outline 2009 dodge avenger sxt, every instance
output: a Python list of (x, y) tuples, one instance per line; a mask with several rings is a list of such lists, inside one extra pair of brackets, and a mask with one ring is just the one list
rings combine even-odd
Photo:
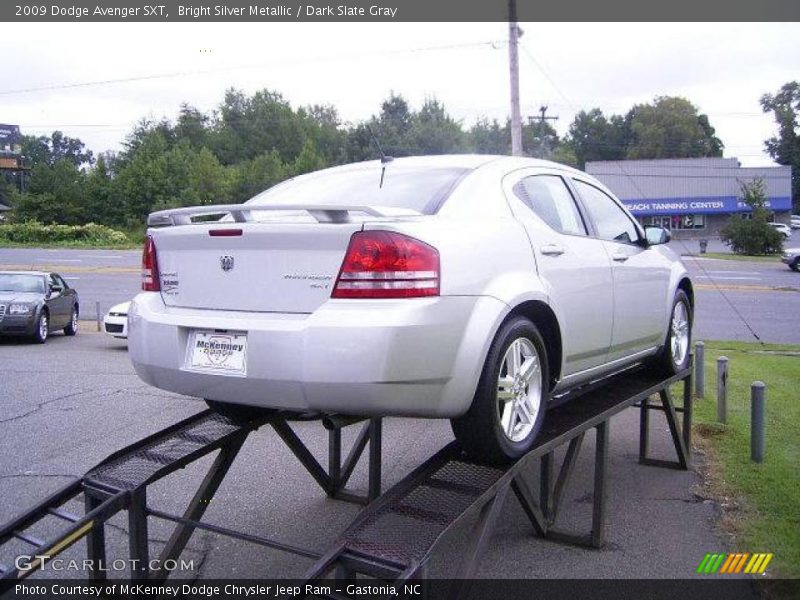
[(322, 170), (283, 182), (241, 205), (176, 209), (152, 214), (143, 259), (143, 291), (132, 303), (129, 315), (129, 352), (138, 375), (153, 386), (206, 399), (217, 410), (235, 415), (253, 408), (450, 418), (455, 434), (467, 451), (489, 461), (517, 458), (531, 446), (542, 424), (550, 397), (642, 361), (669, 373), (688, 365), (693, 303), (693, 286), (680, 259), (664, 245), (670, 235), (660, 228), (642, 229), (610, 191), (585, 173), (557, 164), (531, 159), (465, 155), (402, 158), (389, 162), (374, 161)]

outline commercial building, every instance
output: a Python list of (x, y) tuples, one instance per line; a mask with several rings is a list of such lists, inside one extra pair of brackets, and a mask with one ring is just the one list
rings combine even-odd
[[(0, 177), (20, 191), (24, 191), (26, 184), (25, 174), (31, 169), (25, 166), (22, 155), (22, 137), (18, 125), (0, 124)], [(0, 190), (0, 219), (9, 208), (3, 204), (8, 202)]]
[(666, 159), (587, 162), (586, 170), (613, 191), (643, 225), (655, 225), (670, 229), (676, 239), (719, 237), (720, 231), (733, 216), (747, 218), (752, 209), (742, 201), (741, 184), (760, 179), (764, 181), (768, 207), (772, 214), (772, 220), (789, 224), (791, 212), (791, 166), (761, 167), (741, 167), (737, 158), (697, 158), (693, 159)]

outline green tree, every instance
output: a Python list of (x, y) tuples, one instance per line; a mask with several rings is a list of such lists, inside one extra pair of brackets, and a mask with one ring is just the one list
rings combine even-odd
[(223, 165), (230, 165), (253, 158), (265, 152), (277, 150), (283, 161), (293, 161), (301, 151), (306, 138), (303, 118), (296, 114), (288, 103), (280, 94), (266, 90), (262, 90), (249, 97), (240, 91), (232, 89), (226, 92), (225, 99), (220, 107), (214, 127), (215, 133), (211, 138), (211, 148)]
[(79, 139), (66, 136), (60, 131), (55, 131), (49, 136), (22, 136), (22, 154), (29, 167), (35, 167), (39, 165), (45, 165), (54, 166), (59, 160), (67, 160), (77, 167), (93, 163), (93, 155), (91, 151), (85, 149), (85, 144)]
[(227, 202), (230, 195), (230, 182), (227, 172), (208, 148), (202, 148), (199, 152), (193, 149), (187, 152), (191, 162), (188, 168), (188, 193), (183, 194), (185, 199), (183, 204), (218, 204)]
[(773, 112), (779, 135), (769, 138), (765, 143), (766, 150), (775, 161), (782, 165), (790, 165), (792, 169), (792, 187), (793, 205), (796, 211), (800, 211), (800, 133), (798, 129), (798, 113), (800, 113), (800, 84), (797, 80), (784, 84), (776, 94), (765, 94), (760, 100), (763, 112)]
[(231, 194), (233, 202), (243, 202), (285, 179), (288, 174), (287, 167), (282, 161), (276, 149), (270, 152), (262, 154), (251, 160), (243, 162), (231, 167)]
[(209, 136), (208, 125), (210, 120), (208, 116), (192, 106), (186, 103), (182, 103), (180, 109), (179, 116), (174, 128), (175, 137), (177, 142), (185, 141), (189, 143), (192, 147), (199, 148), (207, 146), (209, 142), (208, 137)]
[(94, 166), (87, 174), (84, 188), (86, 209), (91, 221), (106, 225), (125, 224), (124, 207), (115, 193), (110, 171), (105, 156), (100, 154)]
[(554, 127), (546, 121), (535, 119), (522, 126), (522, 144), (525, 154), (532, 157), (543, 159), (550, 160), (553, 152), (560, 143), (559, 137)]
[(171, 195), (171, 179), (175, 178), (175, 173), (169, 173), (166, 157), (169, 147), (169, 143), (161, 129), (157, 128), (145, 133), (135, 132), (120, 161), (119, 170), (114, 180), (115, 191), (124, 202), (126, 217), (130, 226), (137, 226), (142, 224), (157, 203), (165, 204)]
[(698, 108), (684, 98), (663, 96), (655, 99), (653, 103), (634, 106), (628, 114), (632, 139), (627, 148), (627, 159), (687, 158), (692, 157), (721, 156), (723, 146), (721, 141), (714, 136), (714, 129), (710, 126), (707, 116), (698, 114)]
[(41, 163), (33, 168), (29, 187), (26, 193), (12, 195), (15, 209), (15, 221), (35, 220), (45, 223), (56, 223), (72, 225), (80, 224), (90, 221), (92, 216), (88, 209), (87, 198), (84, 191), (86, 176), (70, 159), (62, 158), (52, 165)]
[(623, 117), (615, 115), (608, 119), (598, 107), (587, 111), (580, 111), (575, 117), (569, 129), (566, 144), (572, 151), (575, 157), (578, 168), (584, 169), (587, 161), (620, 160), (625, 159), (630, 133), (629, 122)]
[(312, 141), (318, 153), (323, 159), (325, 165), (339, 164), (346, 161), (345, 152), (347, 133), (343, 127), (337, 111), (332, 105), (315, 105), (303, 109), (299, 109), (297, 113), (303, 124), (305, 133), (305, 138)]
[(446, 111), (444, 105), (434, 98), (425, 101), (420, 110), (413, 115), (411, 128), (403, 138), (405, 149), (409, 155), (442, 154), (464, 152), (467, 148), (465, 135), (460, 122), (452, 118)]
[(468, 136), (470, 148), (475, 152), (481, 154), (485, 154), (506, 155), (510, 153), (510, 131), (508, 123), (503, 127), (500, 126), (499, 122), (495, 119), (490, 122), (487, 118), (483, 117), (478, 119), (469, 132)]
[(303, 146), (301, 151), (291, 165), (291, 172), (293, 176), (310, 172), (321, 169), (325, 166), (324, 158), (319, 154), (315, 145), (312, 140), (307, 140)]
[(721, 239), (730, 245), (734, 253), (750, 255), (777, 254), (781, 252), (783, 243), (782, 234), (768, 224), (769, 212), (766, 206), (767, 202), (764, 180), (759, 178), (749, 182), (741, 183), (742, 200), (751, 208), (750, 218), (746, 219), (736, 215), (732, 216), (728, 224), (720, 232)]

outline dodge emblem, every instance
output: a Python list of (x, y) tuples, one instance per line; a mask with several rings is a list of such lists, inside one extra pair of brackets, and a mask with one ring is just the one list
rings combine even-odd
[(231, 271), (234, 267), (234, 257), (230, 255), (224, 255), (220, 257), (220, 263), (222, 270), (226, 272)]

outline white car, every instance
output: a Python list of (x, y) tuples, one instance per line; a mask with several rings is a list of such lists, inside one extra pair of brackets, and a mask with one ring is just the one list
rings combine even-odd
[(791, 270), (796, 271), (800, 271), (800, 248), (790, 248), (784, 250), (783, 254), (781, 259), (783, 263), (788, 265)]
[(788, 239), (792, 234), (790, 227), (782, 223), (774, 222), (769, 222), (768, 225), (772, 227), (784, 235), (784, 239)]
[(174, 209), (151, 214), (143, 257), (143, 291), (132, 302), (129, 314), (129, 351), (135, 370), (145, 382), (160, 388), (205, 399), (214, 409), (241, 418), (261, 409), (373, 415), (449, 418), (459, 442), (473, 455), (493, 462), (513, 459), (528, 451), (541, 427), (548, 402), (553, 396), (645, 360), (671, 374), (688, 365), (694, 296), (691, 280), (679, 257), (665, 246), (668, 231), (641, 227), (607, 188), (585, 173), (554, 163), (523, 158), (462, 155), (406, 158), (346, 165), (301, 176), (276, 185), (245, 204)]
[(790, 221), (790, 228), (793, 229), (800, 229), (800, 215), (792, 215)]
[(130, 304), (130, 300), (113, 306), (109, 311), (104, 318), (104, 332), (112, 337), (126, 339), (128, 334), (127, 329), (128, 315)]

